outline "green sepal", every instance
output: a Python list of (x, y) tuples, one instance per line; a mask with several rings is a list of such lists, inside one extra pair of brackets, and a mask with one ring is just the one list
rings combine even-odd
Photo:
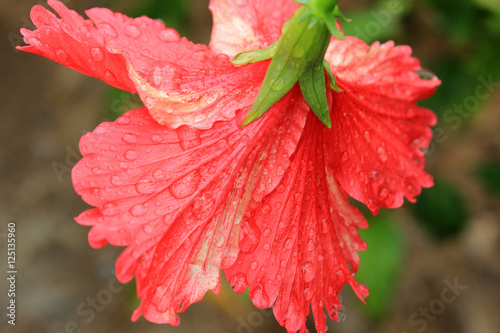
[[(243, 123), (240, 126), (244, 126), (254, 121), (263, 115), (274, 104), (280, 100), (297, 82), (305, 69), (318, 62), (318, 59), (322, 59), (327, 46), (328, 38), (327, 30), (322, 21), (318, 20), (310, 15), (310, 11), (305, 7), (300, 7), (291, 19), (284, 24), (283, 33), (276, 46), (276, 52), (268, 68), (259, 92)], [(316, 46), (321, 44), (322, 48)]]
[(324, 64), (318, 63), (304, 71), (299, 80), (301, 90), (303, 97), (316, 115), (328, 128), (332, 128), (331, 120), (329, 114), (329, 106), (327, 102), (326, 95)]
[(345, 37), (340, 31), (337, 26), (336, 21), (336, 19), (333, 15), (332, 17), (324, 20), (325, 23), (331, 35), (336, 36), (334, 37), (340, 40), (344, 40), (346, 38)]
[(267, 110), (284, 96), (295, 84), (298, 80), (301, 72), (294, 66), (290, 66), (288, 63), (289, 58), (277, 55), (273, 58), (269, 66), (259, 92), (244, 121), (240, 126), (245, 126), (261, 117)]
[(333, 74), (331, 70), (331, 67), (329, 63), (325, 58), (323, 61), (323, 63), (324, 69), (327, 71), (329, 84), (331, 88), (332, 89), (338, 92), (342, 92), (342, 89), (339, 88), (336, 82), (336, 79)]
[(338, 39), (344, 41), (345, 37), (339, 29), (336, 23), (336, 19), (341, 19), (347, 22), (351, 22), (351, 19), (347, 18), (340, 10), (338, 6), (335, 6), (334, 10), (330, 13), (325, 16), (323, 20), (327, 26), (330, 33)]
[(270, 59), (275, 55), (277, 48), (278, 40), (266, 48), (262, 49), (255, 50), (242, 52), (236, 55), (231, 61), (234, 65), (244, 65), (258, 62)]
[(352, 20), (346, 17), (343, 13), (338, 6), (335, 6), (333, 14), (335, 18), (340, 18), (347, 22), (351, 22)]
[(332, 33), (339, 39), (344, 39), (335, 22), (337, 16), (344, 17), (336, 5), (337, 0), (297, 0), (297, 2), (304, 5), (297, 10), (294, 16), (283, 25), (281, 37), (277, 42), (265, 49), (240, 53), (231, 61), (235, 64), (242, 65), (272, 58), (259, 91), (244, 121), (240, 126), (244, 126), (258, 119), (286, 94), (291, 90), (294, 85), (298, 82), (305, 100), (309, 106), (318, 117), (327, 127), (331, 128), (331, 120), (329, 114), (329, 108), (326, 97), (325, 69), (328, 74), (327, 78), (330, 86), (333, 90), (340, 91), (328, 63), (324, 58)]

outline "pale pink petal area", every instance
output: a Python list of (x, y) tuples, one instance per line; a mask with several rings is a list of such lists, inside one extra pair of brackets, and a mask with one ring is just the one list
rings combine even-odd
[(302, 102), (284, 112), (283, 108), (290, 105), (286, 103), (278, 103), (264, 118), (240, 130), (235, 120), (215, 123), (211, 130), (204, 131), (184, 126), (174, 130), (157, 124), (145, 109), (131, 111), (112, 123), (104, 123), (81, 139), (80, 148), (84, 157), (73, 169), (72, 176), (75, 189), (86, 202), (96, 207), (81, 214), (77, 219), (80, 224), (93, 226), (89, 234), (90, 245), (100, 247), (108, 243), (127, 247), (117, 261), (117, 277), (124, 283), (136, 276), (138, 295), (143, 301), (134, 314), (134, 320), (143, 314), (150, 322), (176, 324), (180, 323), (176, 313), (184, 311), (193, 302), (199, 301), (208, 289), (218, 293), (220, 270), (233, 264), (239, 251), (240, 223), (249, 202), (262, 201), (278, 184), (289, 164), (305, 122), (306, 106)]
[(246, 51), (264, 48), (276, 41), (280, 37), (283, 23), (287, 20), (292, 17), (295, 11), (300, 5), (291, 0), (210, 0), (210, 6), (214, 22), (210, 46), (215, 52), (225, 54), (232, 57), (241, 52)]
[(196, 52), (188, 55), (182, 55), (184, 63), (180, 66), (178, 61), (174, 57), (164, 60), (157, 60), (154, 64), (154, 68), (141, 69), (133, 66), (129, 67), (130, 75), (137, 87), (138, 93), (151, 115), (158, 123), (173, 128), (188, 124), (192, 127), (203, 129), (210, 129), (215, 121), (223, 121), (233, 119), (238, 111), (243, 109), (248, 111), (254, 101), (264, 77), (268, 62), (262, 62), (241, 67), (237, 67), (232, 64), (227, 56), (214, 54), (207, 46), (195, 45)]
[(33, 31), (22, 29), (21, 31), (28, 46), (18, 47), (20, 50), (40, 55), (87, 75), (98, 78), (110, 85), (131, 92), (135, 92), (135, 86), (127, 74), (125, 58), (118, 52), (107, 48), (107, 38), (115, 37), (116, 31), (110, 26), (106, 26), (106, 29), (99, 29), (89, 20), (84, 19), (74, 11), (67, 9), (60, 1), (48, 0), (49, 5), (59, 14), (61, 18), (57, 17), (52, 13), (40, 5), (34, 6), (31, 11), (31, 18), (37, 29)]
[(348, 37), (343, 41), (332, 39), (327, 56), (342, 92), (331, 91), (329, 101), (331, 106), (330, 113), (333, 126), (331, 130), (325, 129), (325, 135), (329, 165), (335, 177), (346, 191), (354, 198), (363, 202), (375, 213), (382, 207), (395, 208), (403, 205), (404, 197), (413, 202), (423, 187), (429, 187), (433, 185), (432, 177), (423, 171), (425, 159), (422, 149), (428, 147), (432, 136), (431, 126), (435, 125), (437, 121), (435, 114), (429, 110), (415, 105), (417, 101), (433, 94), (440, 82), (437, 78), (424, 80), (415, 72), (421, 69), (419, 61), (411, 56), (411, 48), (404, 46), (396, 46), (391, 42), (383, 44), (375, 43), (369, 46), (357, 38)]
[(327, 171), (323, 140), (322, 123), (310, 112), (302, 138), (293, 157), (292, 162), (277, 188), (254, 210), (243, 219), (240, 239), (253, 238), (253, 246), (241, 245), (241, 252), (234, 265), (224, 271), (235, 292), (242, 293), (248, 286), (251, 299), (258, 308), (273, 307), (273, 311), (280, 324), (290, 332), (305, 331), (305, 322), (311, 308), (314, 316), (318, 332), (325, 332), (325, 309), (333, 319), (337, 319), (337, 312), (340, 306), (339, 296), (342, 286), (346, 283), (350, 284), (359, 297), (363, 298), (367, 296), (367, 289), (355, 281), (352, 273), (358, 270), (359, 258), (357, 251), (364, 250), (366, 246), (358, 234), (358, 227), (367, 228), (367, 223), (361, 213), (349, 204), (347, 194)]

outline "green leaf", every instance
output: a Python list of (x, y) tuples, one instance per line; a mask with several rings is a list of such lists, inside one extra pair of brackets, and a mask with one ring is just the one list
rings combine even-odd
[(299, 81), (302, 93), (307, 103), (320, 120), (330, 129), (332, 126), (329, 114), (329, 106), (327, 102), (326, 95), (325, 76), (323, 63), (319, 63), (315, 65), (305, 70), (305, 71), (301, 76)]

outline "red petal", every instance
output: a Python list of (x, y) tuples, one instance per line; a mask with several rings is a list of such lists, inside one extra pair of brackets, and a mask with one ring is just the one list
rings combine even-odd
[(31, 19), (38, 29), (33, 31), (26, 29), (21, 30), (25, 41), (29, 46), (17, 48), (21, 50), (41, 55), (87, 75), (101, 79), (108, 84), (124, 90), (135, 92), (135, 88), (127, 73), (125, 58), (114, 50), (108, 49), (106, 40), (112, 37), (109, 33), (116, 34), (112, 27), (102, 25), (99, 29), (95, 27), (92, 21), (84, 19), (75, 12), (67, 9), (60, 1), (48, 0), (49, 5), (61, 16), (61, 20), (43, 7), (38, 5), (33, 7), (31, 11)]
[(203, 129), (210, 128), (215, 121), (233, 119), (238, 110), (251, 107), (264, 76), (267, 62), (241, 67), (234, 66), (226, 55), (217, 54), (207, 46), (195, 44), (179, 36), (175, 30), (167, 28), (160, 22), (144, 17), (133, 19), (119, 13), (114, 13), (107, 9), (95, 8), (87, 11), (90, 20), (85, 20), (73, 11), (68, 10), (61, 2), (50, 0), (49, 4), (61, 15), (60, 20), (41, 6), (35, 6), (32, 11), (32, 18), (38, 29), (34, 31), (23, 30), (26, 42), (33, 45), (21, 48), (22, 50), (42, 55), (76, 70), (101, 79), (107, 83), (123, 89), (138, 93), (154, 119), (161, 124), (176, 128), (184, 124)]
[(207, 46), (193, 44), (183, 39), (176, 48), (178, 58), (171, 56), (164, 52), (165, 57), (156, 60), (154, 64), (148, 64), (149, 67), (129, 67), (130, 75), (137, 87), (138, 92), (153, 118), (161, 124), (174, 128), (187, 124), (200, 129), (209, 129), (215, 121), (233, 119), (238, 110), (250, 108), (254, 101), (263, 79), (269, 62), (263, 62), (240, 67), (235, 67), (227, 56), (213, 53)]
[(141, 98), (153, 118), (161, 124), (174, 128), (185, 125), (202, 129), (209, 129), (215, 121), (233, 119), (237, 110), (251, 107), (267, 69), (267, 62), (241, 67), (234, 66), (226, 55), (218, 54), (205, 45), (195, 44), (179, 36), (173, 29), (165, 30), (160, 22), (144, 17), (134, 19), (102, 9), (93, 9), (86, 12), (97, 25), (109, 24), (117, 30), (130, 33), (131, 29), (138, 35), (135, 41), (123, 38), (117, 38), (109, 41), (112, 47), (122, 52), (130, 63), (129, 74), (134, 83)]
[(356, 250), (364, 250), (365, 244), (360, 238), (357, 232), (358, 227), (367, 227), (366, 221), (360, 212), (348, 203), (348, 196), (331, 175), (327, 175), (325, 168), (325, 154), (323, 146), (323, 126), (314, 115), (310, 114), (301, 140), (293, 157), (292, 163), (276, 190), (266, 197), (265, 201), (242, 221), (242, 235), (255, 235), (259, 239), (257, 247), (241, 252), (235, 264), (224, 271), (237, 293), (243, 292), (249, 285), (251, 298), (257, 307), (262, 308), (273, 306), (274, 313), (280, 324), (292, 333), (305, 327), (305, 321), (311, 306), (316, 322), (317, 332), (325, 332), (324, 308), (335, 320), (340, 303), (338, 296), (344, 283), (349, 283), (361, 298), (367, 295), (366, 288), (357, 284), (351, 273), (357, 271), (359, 260)]
[(424, 154), (421, 149), (428, 147), (432, 136), (431, 126), (436, 124), (436, 116), (430, 110), (416, 106), (415, 102), (432, 94), (440, 83), (438, 79), (422, 80), (415, 71), (421, 69), (419, 61), (411, 56), (411, 49), (406, 46), (396, 46), (391, 42), (382, 45), (375, 43), (370, 47), (357, 38), (347, 37), (345, 41), (332, 40), (327, 56), (342, 92), (332, 92), (331, 101), (331, 117), (333, 125), (332, 130), (325, 130), (326, 144), (328, 148), (328, 160), (335, 177), (346, 191), (354, 198), (363, 202), (375, 213), (382, 207), (396, 208), (402, 205), (405, 197), (412, 202), (421, 191), (421, 187), (429, 187), (433, 185), (432, 177), (423, 171), (425, 161)]
[(214, 51), (233, 57), (240, 52), (264, 48), (274, 42), (280, 37), (283, 23), (294, 15), (294, 11), (301, 5), (289, 0), (256, 0), (252, 1), (240, 0), (210, 0), (210, 8), (213, 14), (213, 18), (214, 24), (210, 46)]
[(207, 290), (218, 292), (220, 269), (231, 265), (237, 257), (240, 221), (250, 200), (261, 200), (276, 187), (289, 164), (289, 158), (295, 149), (305, 122), (307, 107), (302, 103), (284, 113), (283, 108), (290, 104), (279, 102), (264, 118), (240, 130), (235, 121), (216, 123), (210, 131), (202, 131), (184, 126), (174, 130), (158, 125), (149, 115), (146, 109), (130, 111), (113, 123), (104, 123), (82, 138), (80, 148), (84, 158), (73, 169), (73, 182), (76, 190), (86, 202), (97, 207), (81, 214), (77, 219), (79, 223), (93, 226), (88, 238), (92, 246), (99, 247), (109, 242), (116, 245), (128, 246), (117, 261), (117, 277), (124, 282), (136, 275), (138, 294), (143, 301), (132, 317), (136, 320), (142, 313), (150, 322), (178, 324), (176, 313), (183, 311), (192, 303), (201, 299)]

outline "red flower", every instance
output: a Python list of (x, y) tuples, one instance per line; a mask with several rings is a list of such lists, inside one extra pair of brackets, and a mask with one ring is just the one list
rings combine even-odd
[(334, 320), (340, 305), (338, 296), (343, 285), (348, 282), (362, 300), (368, 291), (353, 278), (359, 263), (357, 251), (366, 248), (356, 230), (367, 226), (366, 220), (348, 201), (348, 195), (364, 203), (375, 213), (382, 207), (400, 207), (405, 197), (412, 202), (422, 187), (432, 187), (432, 178), (423, 171), (425, 157), (420, 149), (428, 146), (437, 117), (429, 110), (416, 106), (415, 102), (432, 94), (440, 80), (422, 80), (416, 72), (420, 67), (409, 47), (375, 43), (369, 46), (357, 38), (332, 39), (326, 55), (342, 93), (328, 89), (327, 95), (333, 127), (329, 131), (310, 110), (297, 85), (261, 118), (245, 127), (238, 127), (254, 100), (270, 61), (240, 66), (233, 65), (229, 59), (240, 52), (266, 47), (279, 38), (282, 25), (299, 5), (289, 0), (251, 1), (211, 0), (210, 7), (214, 15), (214, 28), (210, 46), (193, 44), (159, 22), (145, 17), (134, 19), (97, 7), (86, 12), (90, 20), (85, 20), (58, 1), (48, 0), (61, 19), (39, 6), (33, 7), (31, 17), (38, 30), (22, 30), (28, 45), (21, 50), (39, 54), (119, 88), (139, 94), (147, 108), (130, 111), (114, 122), (102, 124), (81, 139), (80, 148), (84, 157), (73, 170), (73, 182), (76, 190), (86, 202), (96, 207), (83, 213), (76, 219), (80, 224), (92, 226), (88, 239), (93, 247), (101, 247), (108, 243), (127, 247), (116, 262), (117, 277), (124, 283), (136, 277), (141, 306), (134, 312), (133, 321), (142, 315), (152, 322), (179, 324), (178, 313), (202, 298), (207, 290), (219, 293), (221, 268), (238, 294), (249, 287), (251, 300), (260, 308), (272, 307), (276, 318), (289, 331), (305, 330), (305, 320), (312, 307), (318, 332), (325, 332), (324, 308)]

